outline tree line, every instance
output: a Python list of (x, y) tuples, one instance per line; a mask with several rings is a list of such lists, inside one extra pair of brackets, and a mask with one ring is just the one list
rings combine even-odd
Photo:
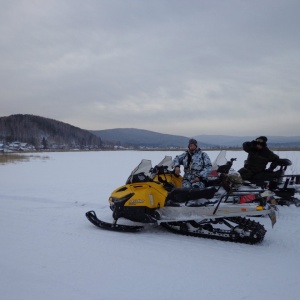
[(85, 148), (94, 149), (98, 149), (102, 147), (102, 141), (100, 137), (95, 135), (88, 131), (56, 120), (33, 115), (16, 114), (6, 117), (0, 117), (0, 140), (3, 143), (9, 143), (17, 141), (33, 145), (36, 149), (60, 148), (72, 149), (74, 148), (87, 149)]

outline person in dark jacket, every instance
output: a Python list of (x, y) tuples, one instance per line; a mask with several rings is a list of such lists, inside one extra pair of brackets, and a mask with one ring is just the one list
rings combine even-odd
[(181, 154), (176, 156), (173, 161), (173, 166), (175, 167), (174, 171), (176, 175), (180, 175), (180, 165), (184, 165), (184, 174), (182, 183), (182, 187), (187, 188), (204, 188), (207, 181), (208, 174), (209, 174), (212, 168), (211, 161), (207, 153), (204, 152), (199, 148), (195, 139), (189, 139), (188, 150)]
[[(256, 140), (244, 142), (243, 145), (243, 150), (249, 154), (243, 168), (238, 171), (240, 174), (243, 180), (270, 180), (273, 176), (273, 171), (276, 167), (279, 156), (272, 152), (267, 146), (267, 137), (263, 136), (259, 136)], [(269, 168), (266, 170), (268, 163), (271, 163)]]

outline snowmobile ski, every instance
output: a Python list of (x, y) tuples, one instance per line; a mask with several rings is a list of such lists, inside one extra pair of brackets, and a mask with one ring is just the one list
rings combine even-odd
[(145, 227), (142, 226), (117, 224), (105, 222), (97, 218), (95, 211), (88, 211), (87, 213), (86, 211), (86, 216), (89, 221), (96, 226), (107, 230), (122, 232), (136, 232), (141, 230)]

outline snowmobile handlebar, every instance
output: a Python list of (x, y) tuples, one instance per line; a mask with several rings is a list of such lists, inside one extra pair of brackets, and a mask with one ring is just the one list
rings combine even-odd
[(233, 162), (237, 160), (237, 158), (231, 158), (230, 161), (226, 161), (228, 162), (224, 165), (219, 166), (217, 170), (218, 173), (223, 173), (228, 174), (233, 164)]

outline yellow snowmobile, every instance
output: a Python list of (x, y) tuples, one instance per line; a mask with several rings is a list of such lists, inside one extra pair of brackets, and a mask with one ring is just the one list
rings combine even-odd
[(254, 203), (240, 204), (230, 204), (222, 202), (223, 197), (215, 197), (218, 188), (214, 186), (202, 189), (197, 188), (191, 189), (181, 188), (181, 176), (177, 177), (173, 172), (172, 167), (172, 156), (166, 156), (161, 162), (153, 168), (150, 160), (143, 159), (139, 165), (133, 170), (126, 182), (126, 184), (114, 190), (109, 198), (109, 203), (114, 221), (111, 223), (105, 222), (97, 218), (95, 211), (87, 211), (86, 216), (90, 222), (99, 227), (108, 230), (128, 232), (134, 232), (142, 230), (144, 227), (140, 225), (127, 225), (116, 223), (121, 217), (135, 222), (144, 223), (150, 223), (163, 226), (169, 231), (185, 235), (252, 244), (261, 242), (264, 238), (266, 231), (263, 225), (249, 218), (255, 216), (269, 215), (273, 226), (276, 221), (276, 215), (274, 209), (269, 206), (265, 207)]

